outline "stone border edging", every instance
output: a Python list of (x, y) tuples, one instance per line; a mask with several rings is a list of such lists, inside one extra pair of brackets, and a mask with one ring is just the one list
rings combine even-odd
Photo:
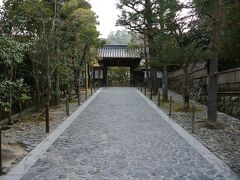
[(7, 173), (7, 175), (0, 177), (0, 180), (18, 180), (22, 178), (27, 172), (35, 163), (50, 147), (55, 141), (70, 125), (83, 111), (96, 97), (102, 90), (102, 88), (101, 88), (96, 92), (85, 102), (72, 114), (61, 124), (50, 134), (39, 144), (26, 156), (12, 169)]
[(217, 171), (221, 172), (223, 176), (227, 179), (234, 179), (238, 180), (239, 178), (231, 169), (228, 165), (227, 165), (220, 159), (215, 155), (208, 149), (197, 140), (190, 134), (176, 123), (164, 112), (151, 101), (145, 96), (137, 89), (136, 90), (136, 91), (152, 108), (171, 126), (179, 135), (185, 139), (187, 143), (193, 147), (199, 154), (207, 160), (209, 164), (213, 166)]

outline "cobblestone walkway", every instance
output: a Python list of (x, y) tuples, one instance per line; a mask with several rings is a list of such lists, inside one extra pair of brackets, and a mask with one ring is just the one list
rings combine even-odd
[(22, 180), (37, 179), (48, 179), (52, 180), (59, 179), (70, 179), (74, 180), (85, 179), (215, 179), (239, 179), (233, 174), (218, 170), (200, 154), (181, 136), (139, 95), (134, 88), (104, 88), (100, 93), (79, 116), (52, 145), (48, 150), (30, 169), (22, 178)]

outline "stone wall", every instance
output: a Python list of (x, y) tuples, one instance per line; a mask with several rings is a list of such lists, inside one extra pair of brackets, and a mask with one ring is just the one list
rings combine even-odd
[[(234, 68), (236, 69), (232, 69), (225, 71), (219, 72), (218, 79), (218, 110), (221, 112), (227, 113), (228, 114), (239, 119), (240, 119), (240, 68)], [(191, 98), (203, 104), (207, 104), (207, 98), (208, 78), (207, 69), (206, 69), (204, 64), (199, 64), (192, 70), (191, 75)], [(169, 88), (174, 91), (181, 94), (182, 80), (183, 72), (180, 68), (179, 70), (172, 72), (169, 73)]]

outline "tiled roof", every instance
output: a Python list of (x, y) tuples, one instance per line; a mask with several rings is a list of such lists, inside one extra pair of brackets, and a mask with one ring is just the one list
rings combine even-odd
[(142, 49), (140, 48), (130, 48), (126, 45), (106, 45), (103, 47), (98, 49), (98, 58), (141, 58), (142, 56)]

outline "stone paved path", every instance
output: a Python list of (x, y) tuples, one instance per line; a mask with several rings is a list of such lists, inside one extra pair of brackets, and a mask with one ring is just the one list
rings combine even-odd
[(140, 95), (134, 88), (104, 88), (99, 94), (80, 115), (51, 146), (48, 150), (30, 169), (22, 178), (22, 180), (36, 179), (48, 179), (52, 180), (59, 179), (125, 179), (186, 179), (239, 179), (230, 172), (222, 172), (218, 170), (201, 155), (160, 116)]

